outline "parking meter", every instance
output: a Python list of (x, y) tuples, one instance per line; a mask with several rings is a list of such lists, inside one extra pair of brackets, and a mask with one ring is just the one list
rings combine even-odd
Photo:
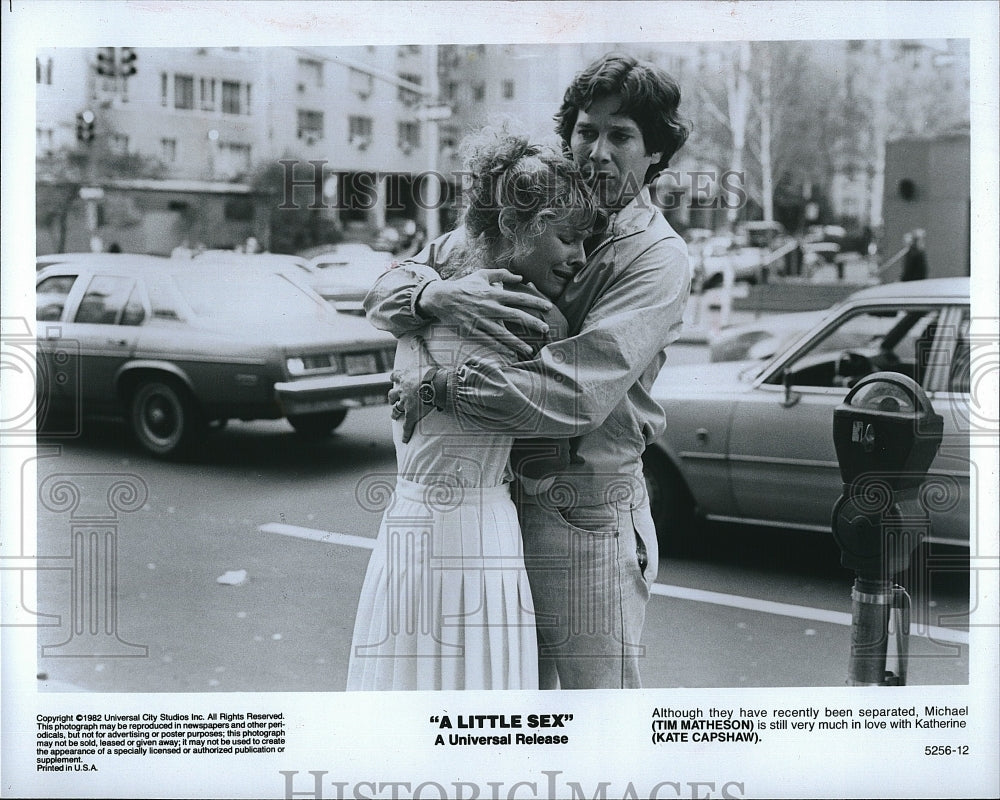
[[(840, 548), (842, 565), (855, 571), (856, 578), (852, 594), (852, 637), (849, 683), (853, 685), (902, 685), (905, 679), (910, 603), (904, 588), (895, 584), (894, 577), (908, 568), (912, 553), (930, 533), (930, 518), (919, 499), (919, 491), (941, 443), (944, 419), (935, 413), (926, 393), (915, 381), (899, 372), (879, 372), (861, 379), (834, 412), (833, 435), (843, 484), (842, 493), (833, 509), (832, 526), (834, 538)], [(890, 618), (895, 622), (898, 672), (885, 671)]]

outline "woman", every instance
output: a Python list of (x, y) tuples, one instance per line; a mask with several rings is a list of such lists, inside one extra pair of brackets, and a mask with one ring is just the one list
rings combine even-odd
[[(526, 435), (512, 418), (509, 431), (499, 434), (465, 428), (451, 415), (435, 410), (421, 420), (408, 444), (402, 443), (402, 420), (393, 422), (399, 474), (392, 501), (385, 513), (361, 592), (350, 657), (348, 690), (384, 690), (537, 689), (538, 671), (535, 625), (516, 511), (509, 492), (509, 461), (514, 435)], [(601, 220), (601, 213), (575, 166), (560, 155), (515, 136), (488, 133), (469, 146), (468, 167), (472, 180), (464, 221), (468, 253), (452, 278), (486, 267), (503, 267), (524, 277), (522, 289), (554, 300), (585, 262), (583, 242)], [(460, 365), (472, 357), (498, 360), (502, 357), (442, 323), (432, 323), (419, 333), (399, 340), (396, 369), (408, 370)], [(550, 338), (565, 335), (565, 321), (554, 307), (547, 318)]]

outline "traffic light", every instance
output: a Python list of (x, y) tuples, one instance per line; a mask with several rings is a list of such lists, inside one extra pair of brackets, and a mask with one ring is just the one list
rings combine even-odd
[(128, 47), (124, 47), (121, 51), (120, 62), (120, 75), (125, 78), (131, 77), (138, 71), (135, 63), (137, 59), (137, 55), (134, 48)]
[(94, 130), (95, 116), (93, 112), (89, 110), (76, 113), (76, 137), (78, 141), (85, 143), (90, 143), (94, 138)]
[(114, 77), (117, 71), (116, 58), (116, 49), (113, 47), (103, 47), (98, 49), (96, 70), (98, 75), (110, 77)]

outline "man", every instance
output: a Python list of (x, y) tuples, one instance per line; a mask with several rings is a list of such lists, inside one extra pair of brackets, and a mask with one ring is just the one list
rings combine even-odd
[[(556, 304), (569, 321), (570, 337), (544, 346), (537, 355), (509, 331), (544, 332), (544, 324), (533, 315), (545, 304), (502, 286), (520, 279), (505, 270), (482, 270), (457, 280), (439, 280), (460, 262), (466, 242), (461, 228), (438, 239), (416, 258), (380, 277), (365, 302), (372, 323), (397, 335), (419, 329), (429, 318), (443, 319), (496, 345), (524, 353), (528, 359), (501, 371), (475, 359), (447, 368), (428, 368), (415, 395), (407, 379), (395, 394), (397, 413), (405, 408), (408, 431), (433, 406), (481, 429), (516, 430), (536, 447), (518, 447), (512, 459), (519, 483), (517, 494), (525, 555), (538, 626), (541, 688), (588, 688), (638, 687), (645, 606), (657, 571), (657, 545), (642, 473), (642, 451), (664, 428), (664, 413), (648, 393), (664, 361), (664, 348), (678, 337), (690, 285), (686, 246), (650, 200), (648, 184), (686, 140), (690, 128), (677, 114), (681, 91), (672, 78), (652, 64), (613, 53), (595, 61), (574, 79), (555, 118), (565, 147), (590, 180), (610, 219), (606, 232), (588, 247), (586, 266), (571, 281)], [(563, 439), (563, 447), (537, 438)]]
[(904, 259), (900, 281), (922, 280), (927, 278), (928, 268), (926, 253), (924, 245), (924, 230), (916, 229), (911, 233), (907, 233), (904, 239), (907, 249)]

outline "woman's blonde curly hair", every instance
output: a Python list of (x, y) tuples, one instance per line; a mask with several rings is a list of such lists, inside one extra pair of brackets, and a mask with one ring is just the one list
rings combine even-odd
[(504, 267), (531, 248), (531, 240), (543, 232), (553, 221), (564, 222), (584, 231), (604, 228), (606, 218), (576, 165), (554, 148), (530, 142), (526, 136), (509, 132), (504, 128), (487, 128), (462, 142), (462, 150), (469, 180), (465, 195), (464, 224), (479, 258), (491, 253), (493, 266)]

